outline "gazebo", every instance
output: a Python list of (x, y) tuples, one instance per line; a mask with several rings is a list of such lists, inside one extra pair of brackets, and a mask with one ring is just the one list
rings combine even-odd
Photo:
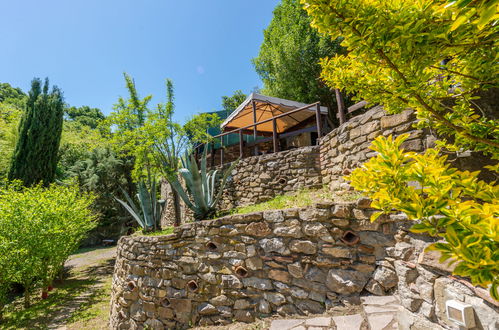
[[(214, 136), (219, 140), (221, 163), (224, 163), (224, 150), (228, 143), (223, 143), (229, 136), (233, 137), (239, 135), (239, 157), (244, 157), (245, 151), (248, 147), (253, 148), (252, 154), (257, 155), (263, 153), (259, 149), (259, 145), (272, 142), (272, 152), (278, 152), (281, 148), (280, 143), (292, 137), (307, 134), (313, 134), (315, 138), (310, 140), (310, 144), (314, 144), (322, 136), (324, 123), (328, 112), (327, 107), (320, 106), (319, 102), (307, 104), (289, 100), (252, 93), (229, 115), (221, 125), (221, 134)], [(214, 161), (215, 146), (213, 142), (211, 147), (212, 157), (212, 166)]]

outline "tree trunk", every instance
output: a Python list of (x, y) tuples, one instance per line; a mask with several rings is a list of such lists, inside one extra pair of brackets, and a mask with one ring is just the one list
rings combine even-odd
[(172, 194), (174, 210), (174, 226), (176, 227), (180, 225), (181, 223), (181, 210), (180, 199), (177, 192), (172, 187)]
[(25, 287), (24, 298), (24, 307), (25, 309), (30, 307), (30, 290), (29, 286), (27, 286)]

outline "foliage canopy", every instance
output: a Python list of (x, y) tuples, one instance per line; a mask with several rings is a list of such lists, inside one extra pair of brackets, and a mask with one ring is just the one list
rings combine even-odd
[(62, 268), (69, 255), (76, 250), (87, 231), (93, 228), (95, 224), (90, 207), (93, 197), (87, 194), (83, 194), (74, 186), (67, 186), (52, 185), (47, 188), (37, 185), (30, 188), (21, 187), (19, 183), (12, 183), (0, 189), (0, 264), (2, 271), (0, 275), (0, 289), (4, 290), (14, 283), (21, 283), (25, 290), (25, 306), (29, 306), (31, 292), (38, 287), (45, 288), (50, 285), (55, 276)]
[(379, 153), (360, 168), (355, 169), (347, 179), (351, 180), (351, 186), (365, 193), (373, 199), (372, 207), (382, 210), (371, 217), (372, 222), (382, 214), (387, 214), (395, 210), (404, 212), (410, 220), (418, 220), (411, 230), (415, 232), (426, 233), (446, 240), (435, 244), (431, 248), (442, 252), (441, 262), (450, 259), (458, 263), (454, 270), (455, 274), (469, 277), (474, 285), (491, 286), (490, 292), (495, 299), (499, 300), (499, 221), (499, 186), (478, 180), (478, 172), (459, 171), (446, 163), (446, 156), (439, 156), (440, 149), (429, 149), (423, 154), (400, 150), (401, 143), (409, 136), (405, 134), (394, 139), (381, 136), (375, 139), (371, 148)]
[(477, 100), (479, 93), (488, 88), (497, 88), (499, 69), (497, 39), (499, 25), (493, 23), (499, 17), (496, 13), (498, 1), (463, 1), (453, 2), (430, 0), (413, 1), (351, 0), (324, 1), (320, 0), (301, 0), (312, 19), (312, 25), (332, 38), (343, 36), (343, 44), (348, 50), (347, 54), (323, 59), (321, 63), (323, 69), (322, 77), (330, 87), (343, 89), (372, 104), (382, 104), (388, 112), (398, 112), (409, 107), (415, 109), (421, 124), (434, 128), (448, 143), (449, 149), (470, 148), (499, 155), (499, 126), (496, 109), (491, 113), (481, 107)]
[(319, 101), (330, 109), (330, 119), (336, 121), (335, 112), (336, 106), (334, 93), (323, 81), (320, 76), (321, 70), (319, 60), (324, 57), (345, 52), (340, 45), (340, 39), (333, 39), (327, 35), (322, 35), (309, 25), (311, 20), (301, 6), (298, 0), (283, 0), (275, 9), (271, 23), (264, 31), (264, 39), (257, 57), (253, 59), (253, 63), (264, 84), (262, 92), (267, 95), (308, 103)]
[(19, 134), (8, 175), (9, 179), (13, 180), (17, 179), (22, 181), (24, 185), (29, 186), (37, 183), (41, 181), (46, 185), (54, 181), (58, 157), (58, 152), (62, 129), (64, 103), (62, 93), (57, 87), (53, 87), (49, 93), (49, 83), (47, 78), (42, 86), (41, 79), (33, 79), (26, 104), (26, 108), (22, 115), (19, 127)]

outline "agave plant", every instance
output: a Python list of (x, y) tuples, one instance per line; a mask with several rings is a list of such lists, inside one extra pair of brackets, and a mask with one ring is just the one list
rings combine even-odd
[(206, 147), (201, 158), (200, 169), (194, 155), (186, 153), (182, 160), (182, 168), (178, 171), (185, 181), (186, 189), (180, 183), (177, 175), (169, 175), (168, 181), (184, 202), (194, 213), (195, 220), (201, 220), (209, 218), (215, 214), (217, 204), (221, 197), (229, 175), (238, 162), (238, 160), (233, 162), (229, 168), (225, 169), (221, 174), (219, 170), (213, 170), (207, 171)]
[(138, 185), (138, 191), (137, 195), (140, 205), (140, 210), (136, 205), (132, 199), (123, 188), (122, 191), (127, 201), (127, 203), (117, 198), (116, 199), (119, 203), (123, 205), (126, 209), (145, 231), (154, 231), (159, 229), (160, 220), (162, 211), (165, 201), (156, 199), (156, 181), (152, 179), (150, 191), (147, 188), (145, 181), (141, 180)]

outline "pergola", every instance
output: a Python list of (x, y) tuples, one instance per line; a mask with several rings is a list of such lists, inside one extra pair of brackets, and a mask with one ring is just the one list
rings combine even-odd
[[(222, 131), (227, 132), (239, 129), (244, 129), (248, 126), (255, 125), (251, 128), (251, 132), (255, 132), (259, 135), (269, 136), (273, 135), (274, 131), (278, 134), (286, 133), (294, 129), (299, 128), (309, 119), (317, 115), (317, 110), (322, 115), (327, 115), (328, 111), (327, 107), (320, 107), (316, 104), (310, 105), (294, 101), (252, 93), (247, 98), (221, 125)], [(303, 107), (302, 111), (292, 111)], [(273, 121), (275, 117), (275, 128)]]
[[(244, 140), (243, 135), (248, 134), (253, 135), (254, 154), (258, 156), (258, 148), (257, 144), (272, 139), (274, 152), (279, 152), (279, 139), (296, 135), (308, 132), (317, 132), (318, 137), (322, 137), (322, 125), (324, 117), (329, 113), (327, 107), (320, 106), (319, 102), (308, 104), (293, 101), (289, 100), (252, 93), (231, 114), (221, 125), (221, 129), (222, 133), (214, 137), (220, 139), (222, 147), (221, 150), (221, 162), (223, 163), (224, 154), (223, 141), (223, 137), (229, 134), (239, 134), (239, 141), (240, 157), (243, 157)], [(266, 139), (257, 140), (257, 137), (270, 137)], [(214, 152), (213, 144), (212, 146), (212, 152)]]

